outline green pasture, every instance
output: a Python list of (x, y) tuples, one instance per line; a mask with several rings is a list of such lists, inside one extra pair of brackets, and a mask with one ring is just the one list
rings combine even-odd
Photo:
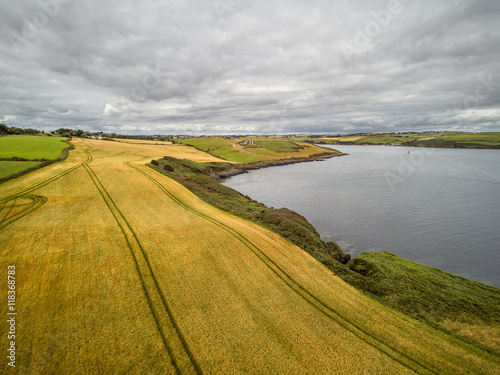
[(28, 159), (55, 159), (59, 157), (64, 149), (68, 147), (68, 143), (61, 142), (68, 138), (62, 137), (34, 136), (29, 135), (11, 135), (0, 137), (0, 158), (11, 158), (16, 157)]
[(0, 161), (0, 178), (6, 177), (11, 175), (33, 167), (39, 164), (39, 162), (27, 161)]

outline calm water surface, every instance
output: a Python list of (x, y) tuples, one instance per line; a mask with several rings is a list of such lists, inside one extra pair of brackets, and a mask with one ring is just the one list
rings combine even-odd
[(432, 266), (479, 281), (500, 287), (500, 150), (480, 150), (394, 147), (382, 146), (333, 146), (349, 155), (321, 161), (262, 169), (228, 179), (223, 183), (269, 206), (289, 208), (305, 216), (317, 229), (324, 240), (334, 240), (347, 252), (356, 255), (364, 251), (389, 251), (407, 259)]

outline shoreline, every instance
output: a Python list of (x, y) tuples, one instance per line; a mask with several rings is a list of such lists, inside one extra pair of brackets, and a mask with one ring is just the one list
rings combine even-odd
[[(321, 161), (340, 156), (348, 156), (350, 153), (344, 153), (339, 151), (339, 153), (333, 155), (329, 154), (321, 156), (319, 155), (306, 159), (296, 159), (268, 161), (262, 161), (253, 163), (246, 165), (234, 165), (231, 169), (221, 172), (211, 173), (210, 177), (222, 184), (231, 177), (247, 173), (250, 171), (271, 167), (275, 167), (280, 166), (305, 162)], [(458, 277), (492, 287), (500, 290), (500, 286), (494, 284), (490, 281), (483, 281), (453, 273), (434, 266), (430, 266), (423, 263), (416, 262), (417, 264), (428, 267), (435, 268), (443, 272), (450, 273)], [(349, 255), (353, 259), (372, 250), (361, 250), (357, 255), (345, 252), (339, 247), (342, 256)], [(412, 148), (416, 146), (396, 145), (367, 145), (370, 146), (384, 146), (397, 147)], [(330, 242), (337, 244), (335, 240), (327, 241), (320, 237), (321, 241)], [(347, 146), (356, 146), (361, 147), (362, 145), (351, 144)], [(387, 252), (387, 250), (382, 250), (378, 252)], [(245, 194), (237, 190), (236, 190), (240, 194)], [(286, 206), (282, 208), (289, 210)], [(427, 147), (430, 148), (439, 148), (437, 147)], [(421, 148), (426, 146), (417, 146)], [(328, 145), (332, 147), (336, 145)], [(404, 259), (410, 261), (409, 259), (403, 258)], [(313, 226), (315, 230), (317, 229)]]
[(282, 159), (273, 161), (271, 160), (261, 161), (249, 164), (240, 164), (235, 166), (228, 170), (214, 173), (209, 176), (220, 182), (233, 176), (248, 173), (248, 171), (271, 167), (287, 165), (308, 162), (323, 161), (335, 157), (345, 156), (349, 154), (345, 153), (341, 153), (337, 154), (326, 153), (324, 154), (319, 154), (306, 159)]
[[(499, 349), (493, 341), (500, 329), (497, 306), (500, 301), (500, 289), (496, 287), (406, 259), (389, 252), (363, 252), (355, 257), (347, 256), (335, 242), (322, 240), (315, 227), (303, 216), (286, 208), (277, 209), (256, 201), (236, 190), (228, 187), (213, 178), (215, 174), (228, 176), (243, 173), (260, 168), (327, 159), (318, 155), (309, 159), (276, 161), (249, 165), (230, 166), (226, 163), (219, 168), (231, 168), (230, 173), (216, 172), (219, 167), (216, 163), (203, 164), (169, 157), (165, 157), (148, 166), (183, 185), (205, 202), (221, 210), (251, 222), (279, 235), (301, 249), (322, 264), (335, 275), (354, 288), (387, 306), (445, 332), (453, 334), (477, 347), (492, 353), (499, 353)], [(463, 326), (463, 331), (455, 331), (455, 324), (461, 324), (460, 320), (463, 316), (476, 323)], [(473, 331), (477, 327), (479, 331), (486, 325), (492, 327), (492, 334), (484, 337)], [(346, 155), (338, 153), (326, 158)], [(456, 312), (460, 305), (460, 315)]]

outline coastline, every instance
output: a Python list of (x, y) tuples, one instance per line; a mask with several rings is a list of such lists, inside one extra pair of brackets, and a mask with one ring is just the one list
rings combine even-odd
[(219, 172), (212, 173), (210, 176), (211, 177), (218, 181), (220, 181), (230, 177), (246, 173), (248, 173), (248, 171), (271, 167), (287, 165), (299, 163), (321, 161), (331, 158), (336, 157), (345, 156), (349, 154), (345, 153), (333, 154), (329, 153), (325, 153), (323, 154), (318, 154), (306, 159), (302, 158), (287, 159), (262, 161), (249, 164), (240, 164), (233, 167), (228, 170)]
[[(308, 159), (275, 161), (233, 167), (225, 163), (200, 163), (167, 157), (158, 160), (148, 166), (182, 184), (200, 198), (212, 206), (259, 225), (280, 235), (306, 252), (348, 284), (383, 304), (424, 322), (437, 329), (442, 330), (491, 353), (500, 353), (500, 347), (497, 343), (497, 337), (500, 337), (500, 317), (497, 310), (500, 305), (500, 289), (495, 287), (405, 259), (388, 252), (364, 252), (353, 258), (344, 253), (336, 243), (323, 241), (314, 226), (298, 213), (285, 208), (274, 209), (254, 200), (233, 189), (221, 184), (219, 179), (261, 168), (326, 159), (323, 155)], [(488, 334), (483, 335), (484, 327), (488, 327)], [(334, 154), (327, 157), (342, 156), (347, 154)], [(221, 168), (231, 170), (223, 172)], [(465, 324), (464, 319), (470, 323)]]

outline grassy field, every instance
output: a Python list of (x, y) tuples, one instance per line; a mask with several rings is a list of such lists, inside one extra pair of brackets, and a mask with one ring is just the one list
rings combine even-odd
[(0, 178), (6, 177), (8, 176), (36, 166), (40, 163), (39, 162), (23, 161), (0, 161)]
[(28, 159), (55, 159), (59, 157), (64, 149), (69, 146), (63, 142), (67, 138), (61, 137), (35, 136), (27, 135), (10, 135), (1, 137), (0, 138), (0, 158), (9, 158), (16, 157)]
[[(0, 192), (0, 268), (6, 271), (8, 265), (15, 265), (17, 322), (16, 341), (16, 373), (75, 374), (129, 373), (148, 374), (254, 373), (321, 374), (342, 373), (497, 374), (500, 370), (499, 357), (422, 323), (377, 302), (348, 285), (308, 254), (281, 237), (261, 227), (210, 206), (175, 181), (145, 166), (148, 161), (167, 155), (201, 161), (216, 161), (214, 157), (186, 147), (174, 145), (148, 145), (75, 139), (76, 148), (68, 159), (2, 185)], [(3, 334), (0, 340), (2, 347), (7, 348), (7, 335)], [(2, 298), (6, 302), (7, 288), (2, 287)], [(5, 302), (0, 310), (5, 317), (7, 306)]]
[[(336, 154), (336, 151), (319, 147), (311, 144), (300, 142), (295, 142), (264, 137), (244, 137), (240, 139), (232, 139), (220, 137), (204, 137), (200, 138), (183, 139), (179, 141), (184, 144), (191, 145), (222, 159), (242, 163), (251, 163), (275, 159), (308, 158), (312, 156), (324, 153)], [(254, 143), (247, 143), (250, 141)]]
[(346, 144), (369, 145), (396, 145), (411, 146), (461, 148), (500, 148), (500, 132), (469, 133), (449, 132), (432, 132), (430, 133), (375, 133), (360, 135), (349, 135), (333, 137), (325, 137), (309, 138), (305, 136), (297, 137), (290, 137), (290, 139), (328, 144)]
[(43, 166), (50, 161), (61, 157), (63, 150), (69, 147), (68, 143), (64, 142), (68, 138), (62, 137), (36, 136), (27, 135), (11, 135), (0, 137), (0, 182), (4, 181)]

